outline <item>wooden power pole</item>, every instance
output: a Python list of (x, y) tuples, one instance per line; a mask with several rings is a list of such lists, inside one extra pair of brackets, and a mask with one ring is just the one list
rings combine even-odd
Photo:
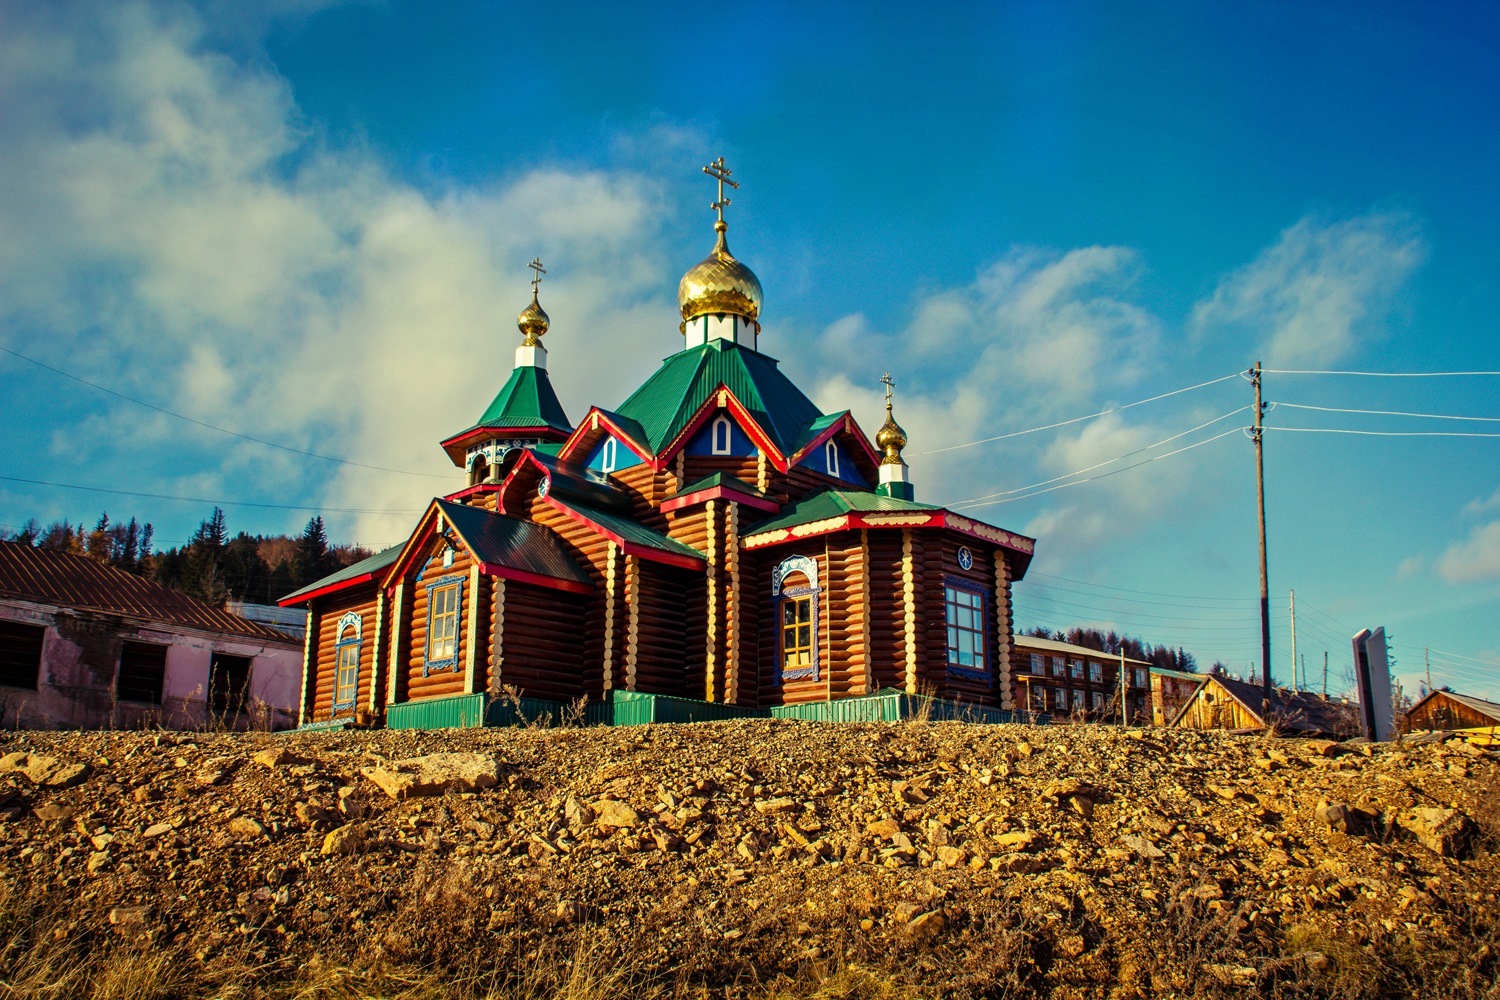
[(1263, 455), (1263, 423), (1264, 405), (1262, 399), (1262, 366), (1258, 360), (1250, 373), (1255, 395), (1255, 410), (1252, 437), (1255, 447), (1259, 540), (1260, 599), (1262, 642), (1262, 679), (1264, 708), (1269, 710), (1272, 693), (1272, 680), (1270, 627)]
[(1291, 655), (1292, 659), (1293, 679), (1292, 688), (1294, 692), (1299, 690), (1298, 678), (1297, 639), (1295, 611), (1295, 591), (1291, 589), (1289, 607), (1290, 615)]

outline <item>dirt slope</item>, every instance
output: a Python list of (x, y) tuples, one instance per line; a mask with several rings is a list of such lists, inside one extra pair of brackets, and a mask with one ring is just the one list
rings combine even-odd
[(3, 734), (0, 764), (1, 978), (15, 989), (60, 949), (79, 971), (68, 990), (109, 996), (107, 962), (169, 957), (172, 996), (237, 987), (268, 995), (299, 982), (309, 995), (397, 994), (380, 969), (440, 976), (454, 995), (542, 980), (564, 985), (587, 965), (598, 995), (1274, 996), (1500, 996), (1500, 769), (1494, 757), (1460, 742), (1368, 747), (1146, 730), (900, 724), (846, 726), (753, 720), (651, 728), (294, 734)]

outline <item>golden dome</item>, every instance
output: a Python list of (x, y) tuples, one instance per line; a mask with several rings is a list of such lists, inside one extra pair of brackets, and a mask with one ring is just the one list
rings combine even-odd
[(547, 332), (550, 324), (549, 317), (540, 306), (534, 289), (533, 301), (519, 314), (517, 322), (519, 328), (525, 336), (522, 346), (538, 346), (540, 338)]
[(729, 253), (725, 237), (727, 225), (721, 221), (714, 226), (718, 234), (716, 245), (708, 257), (688, 271), (680, 281), (678, 296), (679, 306), (684, 323), (701, 315), (721, 313), (738, 315), (757, 323), (763, 295), (759, 280), (749, 268)]
[(903, 463), (901, 451), (907, 444), (907, 437), (903, 429), (894, 421), (889, 403), (887, 403), (887, 418), (875, 437), (877, 447), (884, 453), (880, 465), (899, 465)]

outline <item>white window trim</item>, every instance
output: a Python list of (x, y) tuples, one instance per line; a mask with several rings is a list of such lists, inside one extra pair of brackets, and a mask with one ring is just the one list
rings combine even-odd
[(606, 438), (601, 450), (601, 471), (608, 473), (612, 472), (616, 469), (618, 441), (611, 436)]
[[(720, 414), (713, 422), (711, 426), (711, 454), (716, 455), (730, 455), (732, 451), (732, 429), (731, 422), (727, 414)], [(720, 432), (722, 428), (723, 434), (723, 443), (720, 445)]]
[(825, 464), (829, 474), (836, 477), (840, 476), (838, 452), (836, 442), (831, 439), (825, 443)]

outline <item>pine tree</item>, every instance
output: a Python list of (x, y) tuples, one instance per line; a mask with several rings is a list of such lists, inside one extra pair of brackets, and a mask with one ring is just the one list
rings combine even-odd
[(295, 586), (301, 587), (326, 575), (330, 567), (328, 540), (324, 523), (319, 515), (315, 515), (309, 520), (299, 541), (296, 555), (293, 561), (293, 571)]

